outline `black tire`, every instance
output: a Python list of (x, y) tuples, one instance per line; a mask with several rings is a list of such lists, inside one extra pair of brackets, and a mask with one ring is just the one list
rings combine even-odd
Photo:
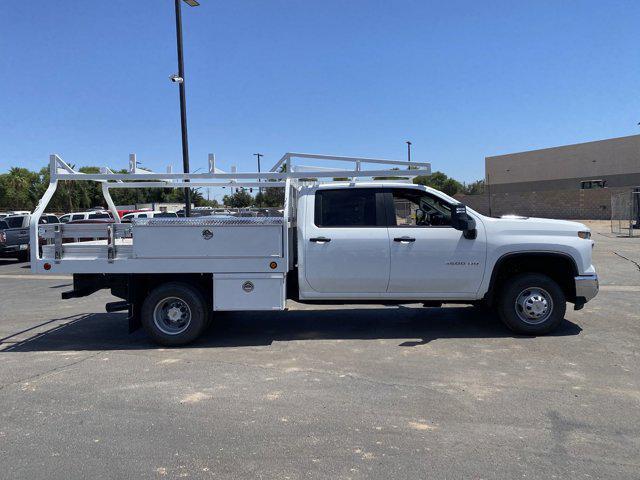
[(144, 300), (141, 311), (141, 323), (148, 334), (155, 342), (164, 346), (181, 346), (191, 343), (201, 334), (208, 324), (208, 310), (207, 303), (198, 289), (185, 283), (171, 282), (156, 287)]
[(505, 281), (499, 295), (497, 307), (501, 320), (514, 332), (527, 335), (544, 335), (556, 329), (563, 320), (566, 312), (566, 300), (563, 290), (556, 282), (546, 275), (534, 273), (524, 273), (510, 278)]

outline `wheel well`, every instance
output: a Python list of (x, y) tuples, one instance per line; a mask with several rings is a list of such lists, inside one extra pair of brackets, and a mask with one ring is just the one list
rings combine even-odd
[(139, 315), (142, 303), (151, 290), (164, 283), (177, 282), (188, 284), (198, 289), (207, 303), (208, 311), (212, 310), (213, 275), (208, 273), (175, 274), (74, 274), (74, 287), (72, 291), (62, 293), (62, 299), (82, 297), (90, 295), (102, 289), (109, 289), (113, 295), (126, 301), (129, 308), (129, 331), (133, 332), (140, 327)]
[(538, 273), (547, 275), (560, 285), (568, 301), (575, 301), (575, 284), (574, 277), (578, 274), (576, 265), (573, 259), (566, 255), (558, 253), (532, 253), (509, 254), (502, 257), (497, 261), (492, 274), (490, 286), (485, 299), (491, 304), (505, 281), (517, 274), (524, 273)]
[(195, 273), (191, 274), (133, 274), (122, 276), (119, 282), (111, 286), (112, 295), (122, 298), (130, 304), (129, 331), (132, 332), (136, 330), (141, 326), (140, 315), (142, 304), (149, 293), (155, 288), (166, 283), (182, 283), (190, 285), (199, 290), (205, 301), (209, 312), (212, 308), (213, 277), (211, 273)]
[(195, 274), (132, 274), (128, 280), (129, 287), (136, 286), (129, 291), (128, 300), (135, 304), (141, 303), (148, 294), (155, 288), (166, 283), (185, 283), (198, 289), (208, 305), (212, 300), (212, 285), (213, 279), (212, 274), (197, 273)]

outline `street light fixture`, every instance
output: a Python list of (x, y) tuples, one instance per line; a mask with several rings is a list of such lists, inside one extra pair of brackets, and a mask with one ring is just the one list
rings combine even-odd
[(411, 162), (411, 147), (412, 143), (413, 142), (409, 141), (404, 142), (407, 144), (407, 154), (408, 162)]
[[(170, 77), (171, 81), (178, 84), (179, 88), (180, 111), (182, 144), (183, 168), (184, 173), (189, 173), (189, 163), (188, 140), (187, 129), (186, 106), (186, 98), (184, 76), (183, 41), (182, 30), (181, 1), (183, 1), (187, 4), (192, 7), (198, 6), (200, 4), (195, 0), (175, 0), (176, 37), (177, 41), (178, 73)], [(185, 216), (189, 218), (191, 211), (191, 193), (189, 188), (185, 187), (184, 191), (185, 201)]]

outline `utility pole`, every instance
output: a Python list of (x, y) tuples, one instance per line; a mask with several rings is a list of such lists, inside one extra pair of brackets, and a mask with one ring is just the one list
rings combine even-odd
[[(262, 172), (261, 171), (261, 167), (260, 162), (261, 157), (264, 156), (263, 154), (259, 153), (254, 153), (253, 155), (257, 157), (257, 163), (258, 173)], [(259, 190), (260, 194), (262, 191), (262, 190), (260, 187)], [(258, 179), (259, 184), (261, 180), (262, 179)]]
[[(178, 66), (178, 74), (169, 77), (174, 83), (178, 83), (179, 90), (181, 127), (183, 168), (184, 173), (189, 173), (189, 159), (186, 110), (186, 96), (184, 78), (183, 38), (182, 31), (181, 2), (182, 1), (193, 7), (197, 6), (200, 4), (195, 0), (175, 0), (175, 11), (176, 31)], [(185, 201), (185, 216), (189, 218), (191, 211), (191, 193), (189, 188), (185, 187), (184, 191)]]

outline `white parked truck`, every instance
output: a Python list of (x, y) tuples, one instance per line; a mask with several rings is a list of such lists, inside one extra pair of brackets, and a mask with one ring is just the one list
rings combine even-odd
[[(74, 274), (74, 290), (62, 294), (63, 298), (82, 297), (106, 288), (123, 301), (107, 304), (107, 311), (128, 310), (130, 331), (142, 325), (154, 340), (163, 345), (184, 345), (199, 337), (218, 311), (285, 310), (287, 297), (306, 303), (423, 303), (426, 307), (450, 303), (478, 304), (494, 308), (507, 326), (518, 333), (536, 335), (551, 332), (563, 319), (568, 301), (578, 310), (598, 293), (598, 278), (591, 262), (593, 242), (588, 228), (577, 222), (517, 217), (495, 219), (479, 214), (442, 192), (412, 183), (406, 178), (431, 172), (429, 164), (422, 163), (306, 154), (286, 154), (268, 173), (221, 173), (210, 160), (209, 173), (190, 174), (135, 172), (135, 164), (127, 174), (115, 174), (104, 168), (100, 174), (80, 174), (54, 155), (50, 157), (51, 184), (35, 212), (37, 218), (46, 207), (60, 180), (87, 180), (100, 182), (107, 203), (116, 220), (118, 215), (108, 190), (114, 188), (227, 186), (284, 189), (284, 214), (280, 217), (211, 217), (134, 219), (132, 223), (31, 225), (31, 263), (34, 273)], [(354, 169), (299, 165), (303, 159), (350, 163)], [(411, 166), (412, 170), (363, 170), (363, 164)], [(100, 238), (96, 241), (64, 242), (68, 238)], [(375, 180), (404, 174), (406, 179)], [(41, 255), (37, 243), (43, 239)]]

